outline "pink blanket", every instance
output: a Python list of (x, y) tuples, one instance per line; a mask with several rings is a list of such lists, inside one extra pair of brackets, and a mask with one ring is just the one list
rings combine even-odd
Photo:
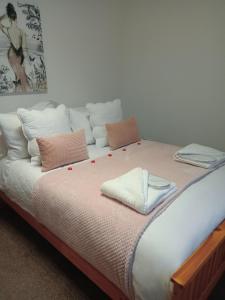
[(56, 170), (41, 177), (34, 188), (33, 197), (37, 219), (51, 231), (103, 274), (118, 287), (131, 299), (133, 294), (131, 273), (136, 246), (145, 228), (175, 199), (174, 195), (161, 204), (152, 212), (148, 215), (144, 216), (123, 205), (118, 202), (101, 195), (100, 187), (103, 182), (121, 175), (136, 167), (148, 169), (151, 173), (165, 178), (176, 183), (178, 190), (176, 196), (188, 186), (207, 174), (207, 170), (173, 161), (173, 155), (179, 147), (147, 141), (142, 141), (141, 145), (135, 144), (126, 147), (126, 152), (121, 149), (112, 152), (112, 156), (106, 156), (99, 158), (94, 162), (88, 161), (81, 164), (75, 164), (72, 171), (65, 168)]

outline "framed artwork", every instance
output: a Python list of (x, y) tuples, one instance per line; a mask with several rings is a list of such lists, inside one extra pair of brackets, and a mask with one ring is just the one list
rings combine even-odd
[(47, 93), (47, 82), (46, 69), (45, 65), (40, 12), (38, 4), (38, 0), (10, 0), (12, 1), (1, 0), (0, 3), (0, 95), (24, 94), (39, 93)]

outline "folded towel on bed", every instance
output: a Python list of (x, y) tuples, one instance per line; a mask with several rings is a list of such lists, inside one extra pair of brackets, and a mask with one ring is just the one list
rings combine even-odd
[(206, 168), (213, 168), (217, 167), (224, 162), (225, 162), (225, 152), (220, 151), (216, 149), (201, 145), (192, 143), (194, 144), (192, 144), (188, 145), (181, 149), (176, 152), (174, 156), (174, 159), (181, 162), (187, 163), (201, 167)]
[(163, 178), (156, 176), (151, 175), (147, 170), (140, 168), (135, 168), (125, 174), (118, 177), (114, 179), (104, 182), (101, 187), (101, 192), (108, 197), (113, 198), (132, 208), (142, 214), (147, 214), (151, 212), (156, 206), (167, 198), (171, 194), (176, 191), (176, 187), (175, 183), (169, 181)]

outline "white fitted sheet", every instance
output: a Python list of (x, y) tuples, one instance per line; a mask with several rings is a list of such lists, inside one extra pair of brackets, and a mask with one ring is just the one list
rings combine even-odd
[[(147, 228), (139, 242), (136, 251), (133, 268), (133, 284), (137, 300), (162, 300), (167, 299), (171, 289), (170, 282), (170, 277), (182, 263), (218, 225), (225, 217), (225, 166), (223, 166), (189, 188), (178, 197), (175, 202)], [(33, 207), (31, 194), (34, 185), (38, 178), (43, 175), (40, 167), (32, 166), (29, 160), (26, 159), (9, 162), (4, 159), (0, 161), (0, 188), (3, 189), (10, 198), (16, 202), (24, 209), (33, 215)], [(109, 148), (98, 148), (94, 145), (88, 146), (90, 159), (109, 153)]]

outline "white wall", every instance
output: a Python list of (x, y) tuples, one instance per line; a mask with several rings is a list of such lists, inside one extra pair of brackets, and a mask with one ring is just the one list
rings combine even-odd
[(73, 106), (82, 104), (88, 101), (110, 100), (116, 97), (121, 97), (127, 115), (133, 114), (137, 116), (142, 135), (147, 138), (178, 144), (186, 144), (190, 142), (196, 142), (211, 145), (225, 150), (224, 130), (225, 126), (225, 38), (224, 34), (225, 22), (225, 0), (219, 0), (78, 0), (40, 0), (40, 5), (44, 39), (45, 56), (48, 79), (48, 94), (44, 95), (0, 97), (0, 112), (11, 111), (20, 106), (29, 106), (41, 100), (52, 99)]
[(225, 150), (225, 36), (224, 32), (225, 24), (225, 0), (130, 0), (126, 10), (123, 38), (123, 87), (121, 93), (126, 106), (128, 115), (133, 114), (137, 115), (141, 131), (144, 137), (177, 144), (184, 144), (192, 142), (196, 142), (220, 148)]
[(12, 111), (21, 106), (27, 107), (41, 100), (52, 99), (73, 106), (79, 105), (88, 101), (111, 100), (118, 96), (118, 86), (120, 83), (118, 68), (119, 70), (120, 35), (121, 19), (120, 0), (63, 0), (39, 0), (41, 13), (44, 42), (45, 58), (48, 81), (48, 94), (43, 95), (21, 95), (0, 97), (0, 112)]

